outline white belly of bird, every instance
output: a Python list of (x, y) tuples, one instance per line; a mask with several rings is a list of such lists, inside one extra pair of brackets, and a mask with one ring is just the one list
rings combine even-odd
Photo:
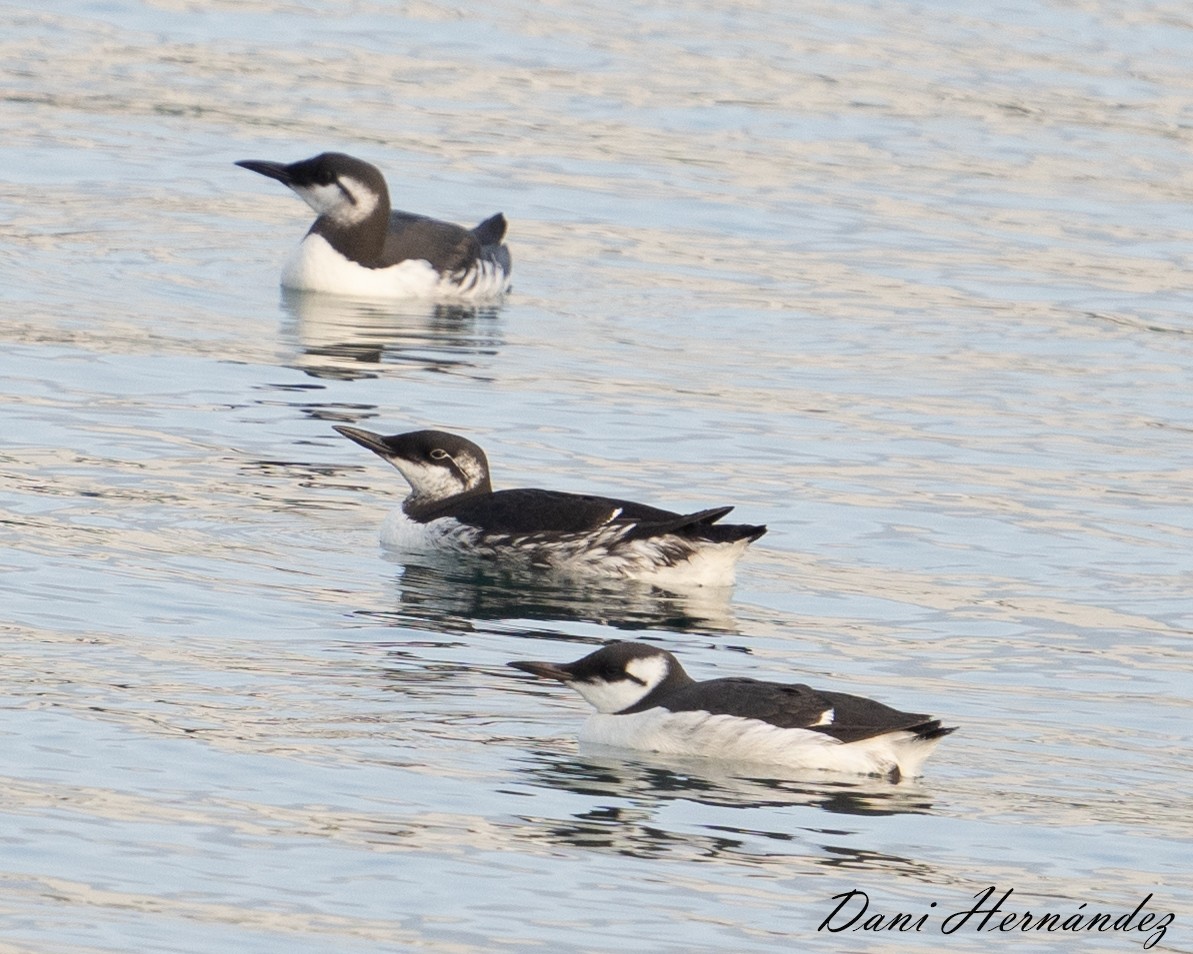
[[(609, 527), (592, 533), (566, 536), (531, 534), (481, 540), (478, 531), (449, 518), (420, 523), (410, 520), (399, 506), (387, 516), (381, 527), (381, 543), (398, 550), (452, 550), (479, 557), (517, 561), (565, 575), (593, 575), (634, 579), (663, 586), (682, 587), (721, 587), (733, 584), (736, 564), (748, 544), (745, 540), (726, 544), (703, 543), (693, 547), (689, 541), (668, 537), (623, 542), (624, 528)], [(674, 555), (681, 550), (687, 553), (681, 560)]]
[(637, 541), (629, 547), (646, 551), (630, 561), (624, 574), (629, 577), (664, 586), (699, 587), (724, 587), (734, 584), (737, 563), (749, 544), (745, 539), (731, 543), (703, 543), (681, 562), (671, 565), (653, 561), (648, 541)]
[(935, 747), (936, 740), (922, 741), (909, 732), (900, 730), (857, 742), (843, 743), (821, 732), (795, 728), (780, 728), (762, 721), (698, 711), (676, 713), (659, 707), (638, 713), (624, 715), (596, 714), (590, 716), (579, 734), (582, 743), (680, 756), (693, 756), (724, 761), (859, 774), (889, 775), (896, 767), (903, 778), (920, 775), (922, 765)]
[(442, 276), (425, 260), (408, 260), (384, 269), (366, 268), (344, 257), (320, 235), (312, 234), (305, 237), (284, 267), (281, 284), (286, 288), (369, 298), (443, 300), (478, 302), (498, 300), (508, 289), (509, 279), (495, 263), (485, 261), (461, 276)]

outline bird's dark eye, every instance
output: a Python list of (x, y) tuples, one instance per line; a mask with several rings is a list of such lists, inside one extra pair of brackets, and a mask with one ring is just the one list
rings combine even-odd
[(436, 448), (430, 451), (429, 455), (432, 460), (443, 460), (449, 457), (448, 453), (442, 449)]

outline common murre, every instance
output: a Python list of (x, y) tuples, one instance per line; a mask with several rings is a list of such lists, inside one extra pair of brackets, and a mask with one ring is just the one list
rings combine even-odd
[(283, 269), (282, 285), (288, 288), (366, 297), (444, 299), (488, 303), (501, 298), (510, 288), (511, 258), (503, 241), (508, 223), (500, 212), (471, 229), (416, 214), (391, 210), (388, 188), (381, 172), (374, 165), (346, 154), (329, 152), (289, 164), (260, 160), (241, 160), (235, 164), (283, 183), (305, 201), (319, 216)]
[(836, 692), (820, 691), (801, 684), (784, 684), (739, 677), (694, 681), (670, 652), (642, 642), (614, 642), (570, 664), (517, 660), (507, 665), (540, 677), (556, 679), (572, 687), (598, 711), (589, 717), (579, 734), (582, 742), (682, 756), (691, 756), (861, 774), (885, 775), (893, 780), (919, 775), (923, 764), (942, 737), (954, 731), (928, 715), (902, 712), (872, 700)]
[(766, 526), (718, 524), (734, 508), (722, 507), (684, 515), (620, 499), (539, 489), (492, 490), (488, 461), (481, 447), (463, 437), (437, 430), (423, 430), (386, 437), (360, 428), (336, 425), (334, 430), (382, 457), (402, 473), (412, 491), (382, 525), (382, 542), (392, 547), (452, 549), (487, 557), (515, 558), (531, 565), (567, 572), (580, 571), (683, 585), (727, 585), (733, 582), (735, 563), (747, 546), (766, 532)]

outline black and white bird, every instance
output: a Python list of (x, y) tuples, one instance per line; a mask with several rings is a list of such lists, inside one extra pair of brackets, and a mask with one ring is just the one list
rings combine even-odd
[(438, 299), (488, 303), (500, 299), (510, 288), (511, 258), (503, 241), (508, 223), (500, 212), (471, 229), (420, 215), (391, 210), (389, 193), (383, 174), (372, 164), (345, 154), (330, 152), (289, 164), (260, 160), (242, 160), (235, 164), (281, 182), (303, 199), (319, 216), (283, 269), (282, 286), (294, 289), (364, 297)]
[(872, 700), (842, 693), (816, 690), (802, 684), (785, 684), (736, 677), (694, 681), (670, 652), (641, 642), (614, 642), (570, 664), (530, 661), (509, 662), (510, 667), (568, 684), (596, 709), (580, 732), (581, 742), (669, 754), (851, 773), (884, 775), (894, 780), (916, 776), (942, 737), (954, 731), (928, 715), (902, 712)]
[(681, 514), (620, 499), (539, 489), (492, 490), (488, 461), (481, 447), (462, 437), (435, 429), (385, 436), (354, 427), (336, 426), (337, 432), (372, 451), (401, 471), (412, 491), (382, 525), (381, 538), (384, 545), (405, 549), (451, 549), (487, 557), (514, 558), (533, 566), (567, 572), (586, 572), (687, 586), (732, 584), (735, 563), (749, 544), (765, 534), (766, 526), (718, 524), (732, 506)]

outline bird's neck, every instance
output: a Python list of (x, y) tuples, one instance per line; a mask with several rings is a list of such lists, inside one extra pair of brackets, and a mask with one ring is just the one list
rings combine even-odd
[(659, 700), (696, 682), (676, 663), (672, 663), (667, 676), (644, 697), (632, 706), (622, 710), (617, 714), (630, 714), (647, 710), (655, 707), (659, 704)]
[(320, 235), (337, 251), (345, 257), (369, 267), (380, 258), (388, 232), (390, 216), (390, 204), (387, 196), (381, 195), (368, 215), (360, 220), (347, 224), (338, 221), (327, 215), (320, 216), (311, 227), (310, 233)]
[(491, 485), (486, 481), (484, 485), (445, 498), (439, 497), (434, 498), (412, 492), (403, 502), (402, 509), (405, 514), (412, 519), (424, 522), (442, 516), (449, 516), (463, 504), (491, 494)]

